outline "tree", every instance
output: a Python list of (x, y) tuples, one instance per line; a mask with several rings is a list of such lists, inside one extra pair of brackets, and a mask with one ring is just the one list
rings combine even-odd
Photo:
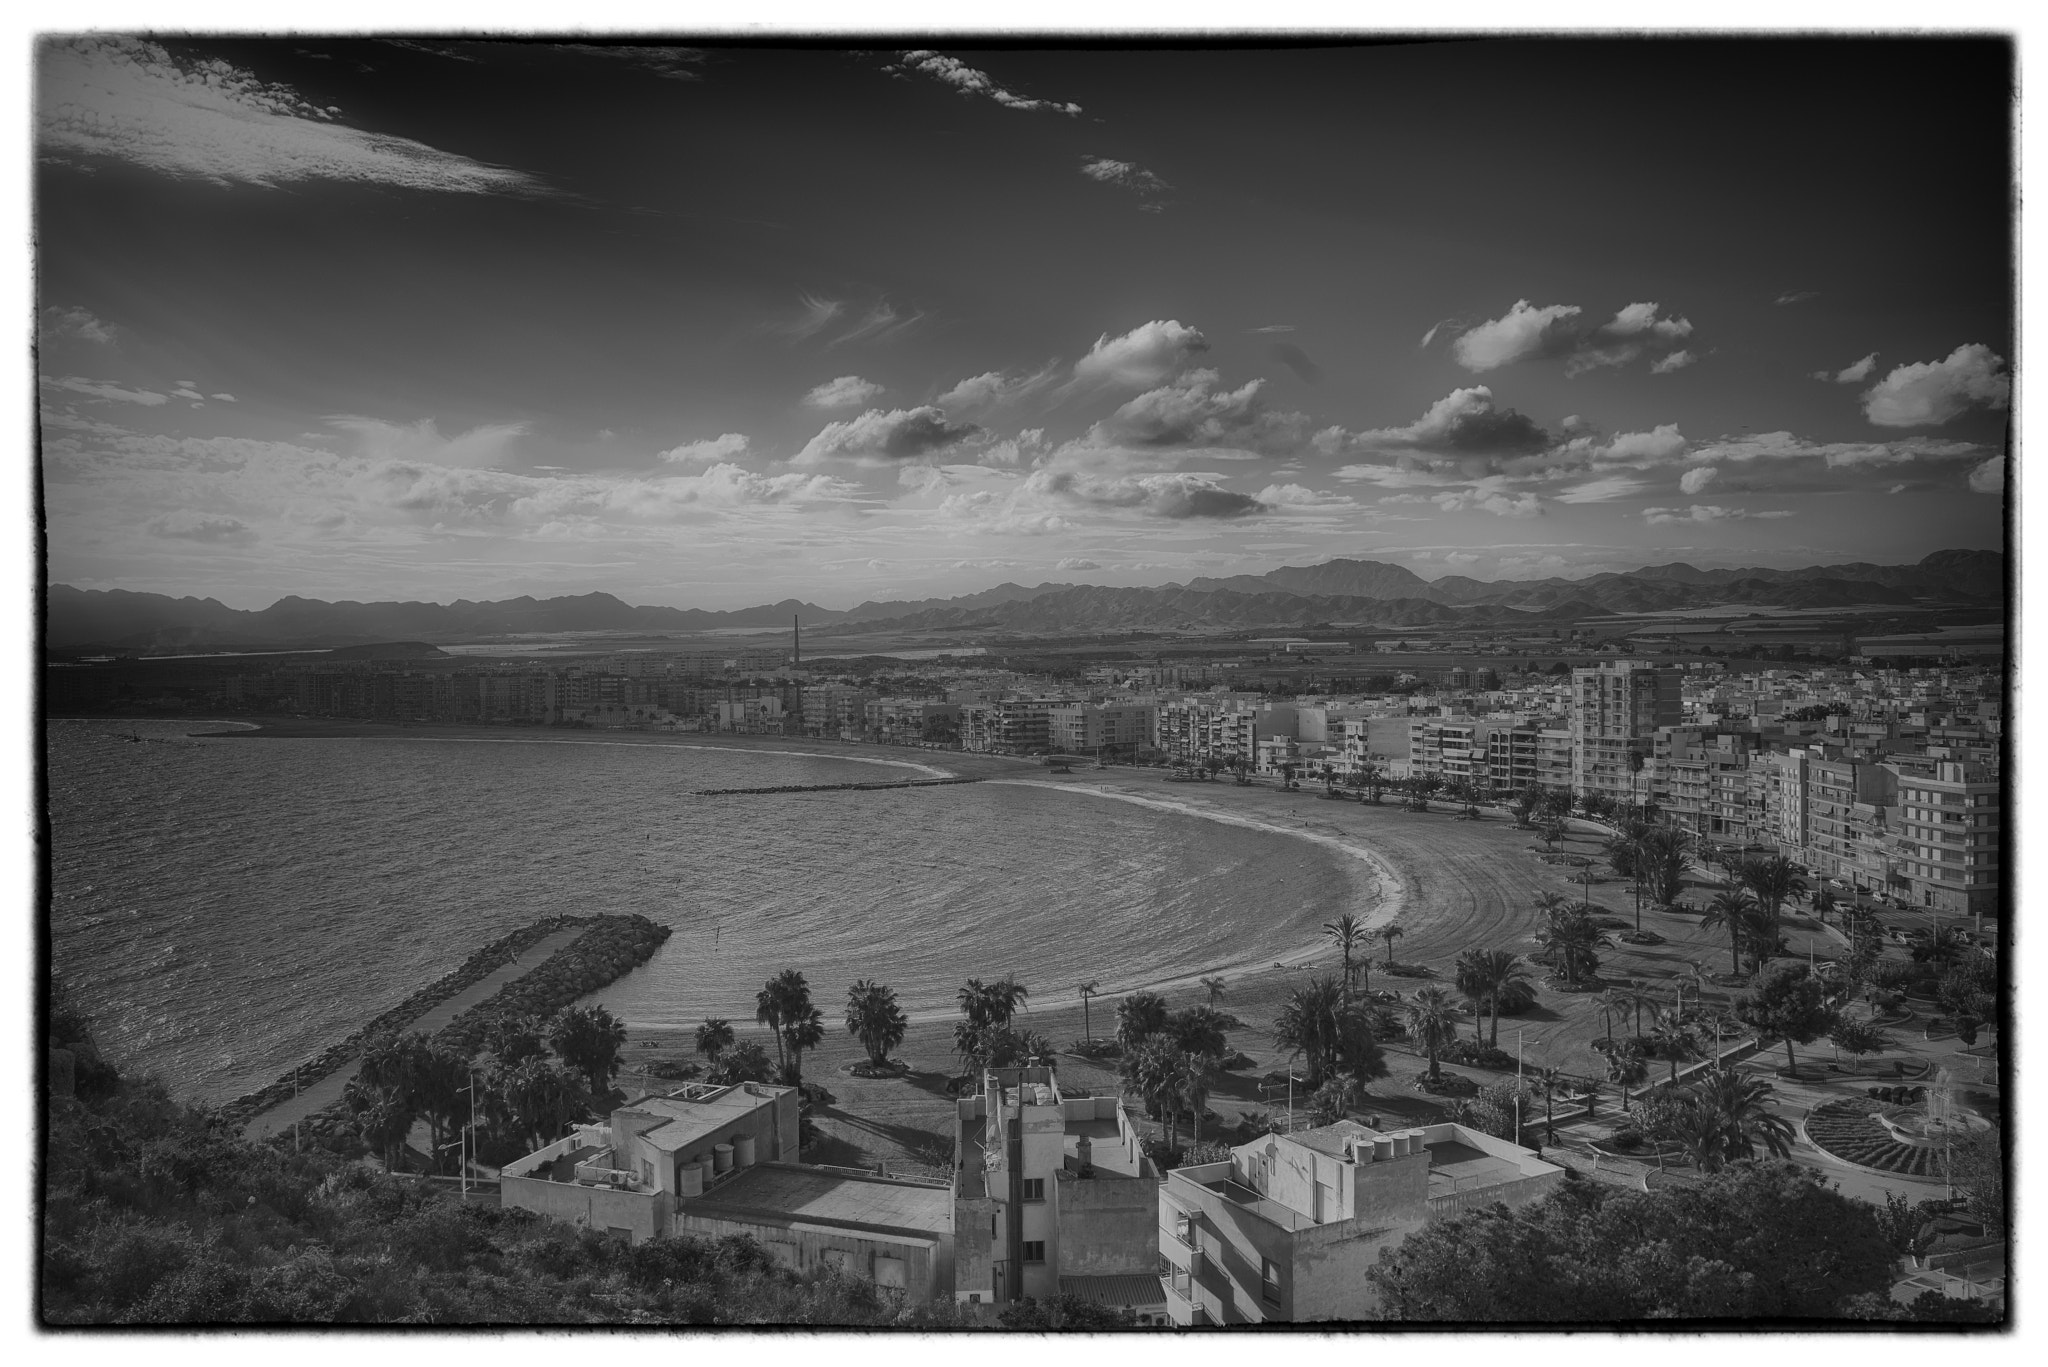
[(1828, 1033), (1829, 1041), (1839, 1054), (1844, 1051), (1855, 1057), (1881, 1052), (1891, 1046), (1892, 1040), (1888, 1032), (1866, 1020), (1855, 1020), (1845, 1015), (1838, 1015)]
[(1099, 994), (1099, 980), (1091, 980), (1077, 985), (1075, 989), (1083, 1002), (1084, 1010), (1084, 1039), (1092, 1040), (1092, 1025), (1090, 1013), (1090, 1006), (1092, 997)]
[(593, 1098), (609, 1094), (613, 1077), (617, 1069), (619, 1052), (627, 1037), (626, 1027), (602, 1006), (568, 1007), (555, 1016), (549, 1025), (549, 1043), (564, 1063), (582, 1074)]
[(1754, 899), (1746, 889), (1737, 888), (1717, 893), (1709, 904), (1699, 923), (1702, 930), (1710, 931), (1726, 926), (1730, 937), (1732, 971), (1738, 975), (1742, 972), (1741, 956), (1743, 931), (1756, 907)]
[(1527, 829), (1531, 827), (1534, 815), (1543, 802), (1544, 794), (1540, 787), (1532, 783), (1525, 786), (1517, 793), (1514, 806), (1514, 820), (1517, 829)]
[(1947, 1155), (1949, 1180), (1967, 1194), (1969, 1212), (1984, 1224), (1987, 1234), (2003, 1236), (2007, 1223), (2001, 1138), (1996, 1128), (1960, 1136), (1952, 1142)]
[(735, 1041), (735, 1033), (729, 1021), (723, 1018), (709, 1017), (696, 1029), (694, 1041), (695, 1050), (706, 1058), (708, 1067), (714, 1071), (718, 1068), (723, 1052), (732, 1047)]
[(1345, 1118), (1352, 1111), (1361, 1107), (1369, 1097), (1355, 1077), (1340, 1073), (1329, 1076), (1308, 1098), (1307, 1108), (1318, 1125), (1333, 1124)]
[(1335, 919), (1325, 923), (1322, 928), (1323, 937), (1336, 945), (1342, 954), (1343, 966), (1342, 982), (1348, 999), (1354, 974), (1352, 963), (1353, 952), (1367, 942), (1368, 932), (1352, 913), (1344, 913)]
[(1029, 997), (1029, 990), (1012, 975), (986, 984), (977, 978), (967, 980), (955, 995), (967, 1022), (976, 1027), (1008, 1027), (1016, 1013)]
[(1136, 1324), (1134, 1313), (1129, 1309), (1108, 1306), (1070, 1293), (1064, 1293), (1045, 1299), (1030, 1298), (1012, 1303), (997, 1316), (997, 1323), (1005, 1330), (1041, 1331), (1064, 1330), (1096, 1331), (1130, 1328)]
[(1395, 965), (1394, 952), (1395, 942), (1405, 935), (1405, 929), (1395, 923), (1391, 922), (1379, 928), (1376, 933), (1387, 945), (1387, 953), (1386, 966), (1390, 969)]
[(1358, 780), (1365, 789), (1369, 800), (1373, 805), (1379, 805), (1385, 782), (1385, 769), (1379, 764), (1370, 759), (1358, 766)]
[[(1719, 1130), (1719, 1155), (1728, 1160), (1749, 1159), (1760, 1149), (1780, 1159), (1790, 1154), (1795, 1128), (1770, 1108), (1773, 1084), (1717, 1064), (1703, 1070), (1685, 1090), (1693, 1103), (1699, 1106)], [(1710, 1171), (1720, 1166), (1718, 1160), (1703, 1165)]]
[(583, 1099), (578, 1085), (567, 1073), (545, 1059), (530, 1057), (514, 1067), (494, 1073), (493, 1088), (517, 1133), (537, 1149), (558, 1138), (566, 1127), (584, 1113)]
[(1208, 993), (1209, 1005), (1213, 1008), (1220, 999), (1226, 995), (1226, 979), (1219, 975), (1211, 975), (1199, 979), (1199, 984)]
[(1128, 1052), (1165, 1028), (1168, 1018), (1168, 1009), (1164, 1000), (1159, 994), (1149, 991), (1139, 991), (1127, 995), (1117, 1005), (1117, 1039), (1120, 1046)]
[(1491, 1016), (1490, 1044), (1498, 1047), (1499, 1001), (1503, 989), (1516, 980), (1526, 981), (1529, 976), (1520, 957), (1507, 950), (1467, 950), (1456, 960), (1456, 987), (1477, 1005), (1484, 1005)]
[(1331, 977), (1316, 977), (1293, 991), (1274, 1019), (1275, 1042), (1306, 1062), (1308, 1087), (1317, 1088), (1332, 1074), (1343, 1073), (1364, 1083), (1386, 1075), (1386, 1065), (1367, 1014), (1346, 1002), (1340, 985)]
[(1193, 1005), (1174, 1012), (1169, 1018), (1162, 1032), (1179, 1049), (1213, 1059), (1220, 1059), (1228, 1047), (1222, 1015), (1207, 1005)]
[(483, 1046), (499, 1064), (515, 1065), (530, 1056), (543, 1056), (548, 1052), (545, 1039), (547, 1026), (539, 1017), (528, 1014), (519, 1016), (503, 1015), (493, 1017), (486, 1025), (483, 1035)]
[(1558, 906), (1547, 914), (1545, 923), (1535, 934), (1543, 949), (1543, 958), (1562, 974), (1568, 983), (1578, 985), (1597, 974), (1600, 960), (1595, 948), (1602, 942), (1600, 930), (1583, 903)]
[(1848, 1313), (1857, 1296), (1888, 1293), (1896, 1260), (1869, 1205), (1841, 1194), (1820, 1174), (1783, 1162), (1735, 1165), (1691, 1186), (1641, 1193), (1585, 1181), (1569, 1181), (1538, 1201), (1514, 1211), (1500, 1205), (1426, 1225), (1384, 1251), (1366, 1274), (1385, 1318), (1409, 1321), (1478, 1322), (1615, 1322), (1664, 1319), (1836, 1318)]
[(1621, 1092), (1621, 1102), (1625, 1109), (1629, 1104), (1629, 1089), (1645, 1080), (1648, 1075), (1647, 1063), (1636, 1041), (1630, 1040), (1610, 1052), (1607, 1061), (1607, 1079), (1617, 1084)]
[(1146, 1038), (1135, 1049), (1127, 1050), (1119, 1064), (1119, 1075), (1125, 1086), (1143, 1101), (1148, 1115), (1166, 1120), (1169, 1128), (1168, 1148), (1178, 1148), (1178, 1097), (1183, 1078), (1184, 1054), (1166, 1037), (1159, 1035)]
[(1552, 817), (1543, 821), (1537, 830), (1549, 850), (1554, 852), (1558, 843), (1565, 837), (1568, 829), (1564, 821), (1556, 817)]
[(1781, 855), (1756, 857), (1741, 864), (1738, 873), (1740, 883), (1754, 893), (1764, 910), (1771, 933), (1775, 935), (1779, 925), (1780, 909), (1784, 903), (1804, 895), (1808, 885), (1797, 866), (1787, 856)]
[(1668, 1062), (1670, 1084), (1676, 1086), (1678, 1065), (1699, 1058), (1700, 1052), (1694, 1031), (1677, 1012), (1655, 1007), (1648, 1039), (1651, 1056)]
[(358, 1110), (379, 1125), (396, 1125), (403, 1114), (407, 1131), (415, 1118), (427, 1121), (430, 1133), (430, 1149), (437, 1164), (442, 1160), (442, 1145), (465, 1119), (469, 1104), (462, 1090), (468, 1080), (468, 1060), (433, 1042), (425, 1033), (416, 1031), (371, 1042), (357, 1071)]
[(1447, 993), (1440, 987), (1430, 986), (1419, 989), (1406, 1006), (1405, 1014), (1408, 1027), (1417, 1044), (1424, 1050), (1428, 1063), (1428, 1077), (1432, 1085), (1441, 1081), (1440, 1053), (1457, 1037), (1457, 1008)]
[(887, 1063), (889, 1052), (901, 1044), (907, 1033), (907, 1017), (899, 1005), (893, 989), (866, 979), (860, 979), (849, 988), (844, 1021), (849, 1033), (858, 1038), (867, 1052), (870, 1063), (879, 1068)]
[(1760, 979), (1756, 988), (1736, 1002), (1736, 1016), (1766, 1036), (1783, 1040), (1787, 1049), (1788, 1071), (1797, 1072), (1793, 1044), (1806, 1044), (1831, 1030), (1839, 1013), (1828, 1004), (1824, 984), (1810, 973), (1803, 962), (1781, 964)]

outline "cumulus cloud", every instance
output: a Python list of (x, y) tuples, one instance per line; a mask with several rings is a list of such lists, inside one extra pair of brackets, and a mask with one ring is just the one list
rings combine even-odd
[(110, 344), (114, 339), (115, 329), (83, 308), (62, 306), (45, 306), (41, 312), (44, 336), (52, 338), (66, 337), (98, 344)]
[(1160, 177), (1130, 162), (1084, 154), (1081, 173), (1088, 178), (1130, 191), (1139, 197), (1141, 209), (1152, 212), (1161, 212), (1165, 206), (1157, 198), (1172, 187)]
[(516, 460), (515, 441), (530, 431), (528, 422), (482, 424), (453, 437), (444, 437), (431, 418), (408, 424), (398, 424), (379, 419), (350, 415), (336, 415), (325, 419), (331, 426), (354, 435), (367, 458), (419, 462), (441, 466), (474, 468), (502, 465)]
[(541, 182), (522, 172), (445, 152), (412, 140), (350, 128), (339, 122), (340, 110), (313, 104), (288, 86), (266, 82), (222, 59), (177, 56), (159, 44), (131, 36), (103, 35), (47, 40), (39, 51), (38, 141), (43, 156), (68, 161), (120, 160), (172, 177), (267, 186), (309, 181), (340, 181), (453, 193), (541, 193)]
[(145, 531), (160, 538), (226, 545), (245, 545), (253, 543), (257, 538), (249, 526), (238, 518), (221, 514), (197, 512), (186, 509), (178, 509), (158, 516), (145, 523)]
[(1653, 362), (1650, 368), (1651, 374), (1667, 374), (1694, 364), (1698, 358), (1689, 350), (1679, 350)]
[(1394, 451), (1407, 450), (1477, 456), (1526, 456), (1546, 449), (1551, 439), (1539, 424), (1515, 410), (1496, 407), (1489, 387), (1476, 386), (1455, 391), (1435, 403), (1422, 417), (1407, 426), (1351, 433), (1334, 426), (1316, 434), (1315, 445), (1328, 456), (1351, 451)]
[(709, 463), (727, 462), (746, 455), (750, 448), (750, 440), (746, 435), (738, 433), (725, 433), (715, 438), (684, 443), (658, 454), (660, 460), (672, 463), (687, 463), (701, 461)]
[(852, 419), (831, 423), (810, 440), (792, 463), (804, 466), (832, 459), (850, 459), (869, 464), (883, 464), (922, 457), (950, 448), (981, 434), (982, 428), (970, 423), (954, 424), (938, 406), (922, 406), (907, 410), (870, 410)]
[(1132, 387), (1155, 386), (1183, 367), (1192, 357), (1208, 350), (1208, 341), (1198, 329), (1181, 325), (1177, 320), (1154, 320), (1114, 338), (1105, 333), (1073, 367), (1076, 382), (1111, 384)]
[(1071, 470), (1040, 470), (1026, 480), (1026, 490), (1099, 507), (1137, 510), (1147, 515), (1170, 520), (1232, 519), (1268, 510), (1258, 498), (1226, 489), (1211, 479), (1199, 475), (1180, 473), (1102, 479)]
[(44, 375), (39, 381), (46, 386), (99, 399), (133, 403), (145, 406), (158, 406), (168, 401), (168, 396), (154, 391), (130, 388), (116, 384), (77, 376), (54, 378)]
[(1838, 371), (1821, 370), (1812, 372), (1812, 377), (1819, 380), (1843, 384), (1858, 384), (1866, 380), (1873, 371), (1878, 353), (1872, 352), (1860, 360)]
[(1968, 488), (1974, 492), (1988, 494), (2000, 494), (2004, 491), (2006, 458), (2001, 455), (1992, 457), (1971, 470), (1968, 479)]
[(1020, 96), (997, 84), (989, 75), (958, 60), (929, 50), (904, 51), (898, 62), (884, 69), (894, 74), (918, 72), (953, 87), (965, 96), (986, 97), (1007, 108), (1025, 111), (1051, 111), (1073, 116), (1083, 112), (1078, 104)]
[(807, 406), (819, 409), (834, 409), (863, 407), (883, 394), (885, 390), (883, 386), (854, 375), (846, 375), (820, 384), (809, 391), (801, 401)]
[(1693, 504), (1688, 508), (1645, 508), (1642, 513), (1646, 521), (1653, 525), (1691, 522), (1703, 524), (1729, 520), (1760, 519), (1764, 520), (1788, 518), (1794, 514), (1788, 510), (1773, 510), (1753, 513), (1743, 509), (1712, 505)]
[(1332, 492), (1314, 490), (1298, 483), (1270, 484), (1255, 496), (1259, 502), (1277, 509), (1330, 509), (1355, 507), (1357, 502), (1349, 496)]
[(2011, 386), (2004, 359), (1982, 344), (1963, 344), (1942, 361), (1899, 365), (1862, 396), (1866, 418), (1875, 425), (1891, 427), (1933, 426), (1944, 424), (1974, 408), (2004, 409), (2008, 404)]
[(1541, 516), (1543, 512), (1540, 498), (1533, 493), (1514, 494), (1492, 479), (1483, 479), (1466, 488), (1432, 495), (1430, 500), (1447, 512), (1480, 511), (1503, 517), (1518, 518)]
[(1625, 365), (1649, 353), (1668, 369), (1691, 363), (1691, 358), (1669, 365), (1681, 341), (1694, 331), (1688, 319), (1661, 317), (1657, 303), (1632, 303), (1621, 309), (1609, 322), (1595, 327), (1582, 323), (1583, 309), (1573, 305), (1534, 306), (1527, 300), (1518, 300), (1503, 317), (1483, 322), (1461, 333), (1451, 347), (1457, 363), (1476, 373), (1531, 360), (1563, 358), (1568, 376), (1595, 368)]
[(1718, 468), (1711, 466), (1702, 466), (1685, 471), (1680, 479), (1679, 485), (1681, 492), (1690, 495), (1699, 495), (1718, 475)]
[(1059, 560), (1053, 568), (1057, 571), (1072, 571), (1095, 570), (1103, 567), (1098, 562), (1083, 558), (1067, 557)]
[(1305, 433), (1307, 419), (1301, 414), (1270, 412), (1258, 398), (1263, 381), (1254, 379), (1234, 390), (1219, 389), (1220, 376), (1211, 369), (1190, 370), (1176, 381), (1133, 398), (1091, 429), (1089, 440), (1097, 445), (1125, 445), (1143, 448), (1176, 447), (1230, 447), (1269, 451), (1297, 446)]
[(1881, 442), (1816, 443), (1795, 436), (1785, 430), (1717, 441), (1691, 449), (1687, 458), (1697, 464), (1713, 464), (1817, 460), (1829, 468), (1859, 468), (1902, 464), (1915, 461), (1942, 461), (1984, 457), (1985, 447), (1976, 443), (1920, 437)]
[(991, 371), (963, 379), (933, 401), (950, 412), (969, 412), (1019, 401), (1041, 391), (1054, 380), (1055, 366), (1048, 365), (1037, 371), (1028, 374)]
[(214, 400), (233, 403), (238, 401), (234, 395), (227, 393), (216, 393), (209, 396)]

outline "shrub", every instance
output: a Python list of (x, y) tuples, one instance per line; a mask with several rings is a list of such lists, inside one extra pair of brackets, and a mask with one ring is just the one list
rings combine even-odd
[(1454, 1040), (1440, 1052), (1443, 1062), (1486, 1068), (1499, 1071), (1513, 1070), (1516, 1063), (1514, 1056), (1503, 1050), (1477, 1039), (1462, 1037)]
[(1503, 1015), (1520, 1016), (1533, 1009), (1538, 1001), (1538, 992), (1534, 983), (1525, 979), (1516, 979), (1505, 985), (1498, 994), (1498, 1012)]

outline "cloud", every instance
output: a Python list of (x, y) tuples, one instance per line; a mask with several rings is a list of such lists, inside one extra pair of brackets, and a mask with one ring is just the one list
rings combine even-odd
[(1981, 343), (1958, 346), (1945, 360), (1898, 366), (1862, 396), (1865, 415), (1873, 425), (1892, 427), (1931, 426), (1944, 424), (1974, 408), (2005, 409), (2011, 388), (2004, 360)]
[(46, 40), (39, 51), (38, 135), (43, 155), (65, 161), (120, 160), (172, 177), (268, 186), (307, 181), (335, 181), (467, 194), (544, 193), (542, 182), (522, 172), (448, 153), (412, 140), (350, 128), (338, 122), (340, 110), (315, 105), (289, 87), (265, 81), (219, 58), (178, 57), (154, 42), (126, 36), (90, 36)]
[(725, 433), (715, 438), (684, 443), (658, 454), (660, 460), (672, 463), (686, 463), (700, 461), (713, 463), (727, 462), (746, 455), (750, 448), (750, 440), (746, 435), (738, 433)]
[(1694, 364), (1698, 358), (1689, 350), (1680, 350), (1653, 362), (1650, 368), (1651, 374), (1667, 374)]
[(524, 422), (483, 424), (453, 437), (442, 437), (434, 420), (428, 419), (409, 424), (397, 424), (379, 419), (342, 414), (325, 419), (332, 426), (355, 436), (366, 458), (428, 463), (439, 466), (472, 468), (504, 465), (516, 461), (515, 440), (528, 434), (531, 425)]
[(953, 412), (969, 412), (1019, 401), (1040, 391), (1053, 381), (1056, 368), (1050, 364), (1036, 372), (1025, 374), (991, 371), (963, 379), (933, 401), (939, 406)]
[(249, 526), (241, 520), (230, 516), (179, 509), (152, 518), (145, 525), (145, 530), (155, 537), (225, 545), (251, 545), (257, 538)]
[(1356, 501), (1348, 495), (1314, 490), (1297, 483), (1270, 484), (1255, 496), (1262, 503), (1274, 508), (1328, 509), (1356, 507)]
[(971, 423), (953, 424), (942, 410), (932, 405), (906, 410), (869, 410), (853, 419), (827, 424), (793, 459), (793, 465), (813, 465), (829, 459), (852, 459), (873, 465), (919, 458), (961, 443), (982, 433), (983, 429)]
[(1105, 333), (1074, 366), (1075, 382), (1142, 387), (1157, 385), (1178, 370), (1194, 356), (1208, 350), (1208, 343), (1202, 332), (1173, 320), (1154, 320), (1114, 338)]
[(963, 95), (986, 97), (1007, 108), (1025, 111), (1051, 111), (1073, 116), (1082, 113), (1080, 105), (1019, 96), (999, 85), (988, 75), (957, 60), (929, 50), (913, 50), (902, 53), (899, 62), (884, 68), (893, 74), (917, 71), (953, 87)]
[(1691, 449), (1687, 459), (1699, 464), (1747, 463), (1763, 461), (1818, 460), (1828, 468), (1861, 468), (1902, 464), (1914, 461), (1935, 461), (1982, 458), (1986, 448), (1977, 443), (1919, 437), (1883, 442), (1816, 443), (1795, 436), (1786, 430), (1721, 440)]
[(814, 387), (801, 400), (807, 406), (819, 409), (834, 409), (863, 407), (886, 392), (883, 386), (853, 375), (839, 377)]
[(1077, 571), (1102, 569), (1101, 564), (1093, 560), (1082, 558), (1069, 557), (1060, 559), (1053, 568), (1057, 571)]
[(1516, 456), (1533, 454), (1549, 447), (1551, 437), (1533, 420), (1512, 409), (1496, 408), (1489, 387), (1478, 386), (1456, 390), (1434, 404), (1421, 418), (1406, 426), (1351, 433), (1334, 426), (1316, 434), (1316, 446), (1326, 454), (1334, 455), (1351, 450), (1386, 451), (1407, 450), (1465, 456)]
[(1564, 490), (1554, 495), (1556, 501), (1570, 504), (1601, 503), (1636, 495), (1647, 487), (1645, 481), (1622, 475), (1608, 475)]
[(1140, 510), (1146, 515), (1170, 520), (1233, 519), (1268, 510), (1255, 496), (1234, 492), (1203, 476), (1181, 473), (1102, 479), (1067, 470), (1040, 470), (1026, 480), (1027, 491), (1052, 495), (1089, 505)]
[(1533, 493), (1514, 494), (1504, 490), (1493, 479), (1483, 479), (1467, 488), (1433, 495), (1430, 499), (1446, 512), (1481, 511), (1502, 517), (1517, 518), (1541, 516), (1543, 512), (1540, 499)]
[(42, 311), (44, 333), (50, 337), (67, 337), (98, 344), (110, 344), (114, 339), (115, 329), (83, 308), (62, 306), (46, 306)]
[(167, 396), (153, 391), (127, 388), (113, 383), (93, 380), (77, 376), (58, 378), (44, 376), (39, 378), (43, 385), (100, 399), (134, 403), (146, 406), (157, 406), (168, 401)]
[(1999, 494), (2004, 492), (2006, 459), (2001, 455), (1992, 457), (1971, 470), (1968, 479), (1968, 487), (1973, 492), (1988, 494)]
[(842, 301), (805, 294), (799, 297), (799, 312), (794, 317), (774, 320), (764, 325), (764, 330), (783, 336), (792, 341), (804, 340), (820, 332), (844, 314), (847, 305)]
[(1248, 330), (1254, 334), (1271, 334), (1290, 333), (1297, 330), (1296, 325), (1267, 325), (1252, 328)]
[(216, 393), (208, 396), (214, 400), (233, 403), (238, 401), (232, 394), (224, 393)]
[(1258, 400), (1262, 380), (1250, 380), (1236, 390), (1220, 390), (1217, 371), (1202, 369), (1190, 371), (1171, 384), (1150, 390), (1126, 402), (1106, 419), (1092, 427), (1087, 440), (1097, 445), (1126, 445), (1144, 448), (1179, 447), (1224, 447), (1271, 451), (1296, 447), (1305, 435), (1307, 419), (1301, 414), (1271, 412)]
[(1534, 306), (1526, 299), (1517, 301), (1505, 315), (1465, 330), (1452, 345), (1453, 358), (1463, 367), (1476, 373), (1530, 360), (1563, 358), (1568, 376), (1590, 369), (1625, 365), (1646, 354), (1654, 355), (1671, 370), (1692, 360), (1669, 364), (1681, 340), (1691, 335), (1693, 327), (1685, 318), (1663, 318), (1656, 303), (1631, 303), (1620, 310), (1608, 323), (1590, 328), (1580, 321), (1584, 310), (1574, 305)]
[(1769, 519), (1783, 519), (1794, 515), (1788, 510), (1774, 510), (1753, 513), (1743, 509), (1712, 505), (1695, 504), (1686, 509), (1668, 508), (1645, 508), (1642, 514), (1646, 521), (1653, 525), (1683, 523), (1687, 522), (1703, 524), (1729, 520)]
[(1855, 384), (1863, 382), (1872, 373), (1878, 353), (1872, 352), (1860, 360), (1837, 372), (1822, 370), (1811, 373), (1813, 378), (1820, 380), (1843, 384)]
[(1718, 475), (1718, 468), (1711, 466), (1703, 466), (1684, 471), (1679, 483), (1680, 491), (1688, 495), (1699, 495)]
[(1130, 191), (1141, 198), (1140, 208), (1152, 212), (1163, 212), (1164, 206), (1156, 197), (1173, 188), (1160, 177), (1129, 162), (1084, 154), (1081, 173), (1091, 179)]
[(827, 344), (828, 348), (858, 341), (877, 341), (900, 334), (929, 316), (920, 309), (905, 314), (884, 299), (869, 306), (862, 318), (845, 332), (831, 339)]
[(627, 44), (604, 44), (583, 42), (554, 44), (560, 51), (627, 62), (664, 79), (683, 81), (695, 81), (702, 78), (697, 68), (707, 59), (704, 50), (685, 47)]
[(1305, 382), (1312, 384), (1318, 383), (1322, 374), (1321, 368), (1297, 345), (1287, 342), (1278, 342), (1268, 347), (1269, 353), (1288, 367)]
[(1798, 290), (1782, 293), (1773, 302), (1779, 306), (1795, 305), (1801, 303), (1806, 302), (1818, 297), (1818, 292), (1810, 290)]
[(1446, 328), (1455, 328), (1460, 326), (1457, 319), (1445, 319), (1433, 324), (1425, 333), (1417, 344), (1417, 350), (1426, 350), (1436, 338), (1438, 334)]
[(170, 391), (174, 397), (180, 397), (197, 402), (203, 400), (204, 396), (192, 388), (181, 386)]

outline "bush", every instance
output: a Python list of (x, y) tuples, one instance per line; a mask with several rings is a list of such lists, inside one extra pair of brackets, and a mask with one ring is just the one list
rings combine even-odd
[(1499, 1071), (1512, 1070), (1516, 1063), (1514, 1056), (1503, 1050), (1477, 1039), (1460, 1037), (1454, 1040), (1440, 1052), (1443, 1062), (1486, 1068)]
[(1644, 1147), (1644, 1138), (1640, 1132), (1632, 1128), (1625, 1128), (1614, 1132), (1606, 1142), (1608, 1147), (1621, 1152), (1633, 1152)]
[(1533, 1009), (1538, 1001), (1538, 992), (1534, 983), (1525, 979), (1515, 979), (1499, 991), (1497, 1007), (1501, 1015), (1520, 1016)]

